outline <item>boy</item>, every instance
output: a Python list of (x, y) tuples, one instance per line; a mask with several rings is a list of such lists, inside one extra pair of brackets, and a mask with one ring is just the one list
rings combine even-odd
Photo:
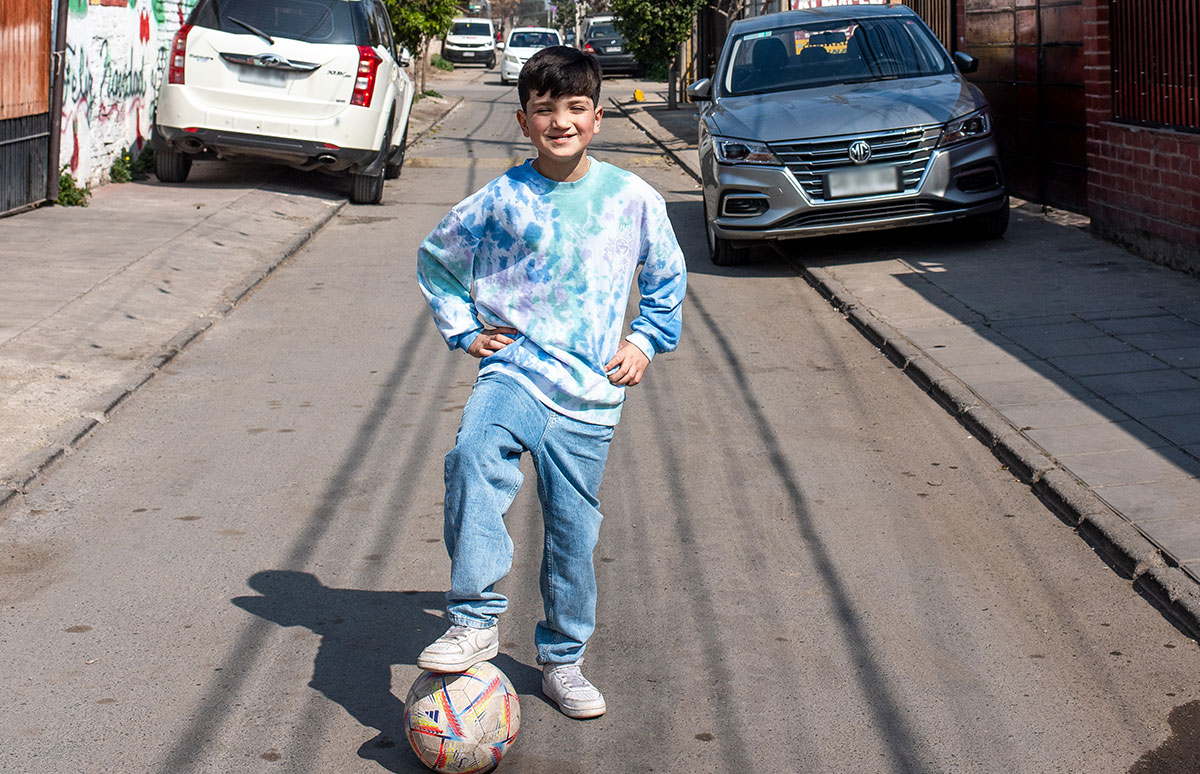
[[(634, 175), (588, 157), (586, 151), (601, 122), (600, 67), (594, 58), (570, 47), (543, 48), (526, 63), (519, 76), (517, 122), (538, 153), (454, 207), (418, 250), (418, 278), (439, 330), (451, 348), (460, 348), (483, 360), (473, 393), (464, 409), (454, 448), (445, 456), (445, 543), (451, 559), (451, 589), (447, 593), (449, 630), (420, 654), (417, 665), (430, 671), (459, 672), (498, 653), (497, 620), (508, 600), (493, 589), (511, 568), (512, 544), (502, 520), (523, 479), (518, 467), (522, 452), (532, 453), (546, 533), (540, 583), (546, 618), (536, 626), (537, 661), (543, 668), (542, 691), (570, 718), (598, 717), (607, 709), (602, 695), (580, 672), (587, 640), (595, 628), (596, 586), (593, 557), (601, 520), (597, 494), (626, 387), (638, 384), (654, 354), (675, 349), (680, 335), (680, 310), (686, 284), (683, 258), (659, 193)], [(639, 265), (640, 312), (629, 335), (621, 337), (630, 286)]]

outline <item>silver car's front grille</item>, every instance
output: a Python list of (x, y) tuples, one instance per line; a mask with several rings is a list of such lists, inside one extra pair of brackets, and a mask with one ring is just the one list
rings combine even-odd
[(901, 172), (902, 192), (911, 193), (917, 189), (924, 175), (941, 132), (941, 125), (929, 127), (915, 127), (878, 133), (847, 135), (784, 143), (772, 143), (769, 147), (786, 165), (811, 201), (826, 202), (825, 174), (832, 170), (856, 166), (851, 157), (850, 145), (864, 140), (872, 149), (867, 163), (898, 165)]

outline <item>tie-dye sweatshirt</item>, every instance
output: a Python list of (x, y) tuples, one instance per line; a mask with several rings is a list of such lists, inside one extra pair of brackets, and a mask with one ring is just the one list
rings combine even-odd
[(686, 282), (684, 259), (667, 216), (663, 198), (638, 176), (592, 158), (586, 175), (575, 182), (554, 182), (535, 172), (531, 162), (515, 167), (454, 207), (418, 249), (418, 279), (440, 332), (450, 347), (467, 349), (484, 327), (511, 327), (518, 331), (513, 343), (481, 361), (481, 373), (499, 371), (514, 377), (552, 410), (592, 424), (616, 425), (625, 390), (610, 383), (603, 367), (618, 351), (631, 284), (639, 266), (640, 309), (626, 338), (649, 356), (675, 349), (681, 332), (681, 308)]

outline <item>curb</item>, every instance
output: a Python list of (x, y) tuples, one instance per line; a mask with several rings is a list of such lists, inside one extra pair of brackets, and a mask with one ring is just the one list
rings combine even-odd
[[(694, 179), (697, 184), (702, 184), (702, 177), (680, 153), (666, 144), (656, 135), (660, 134), (667, 134), (653, 117), (647, 115), (641, 110), (637, 111), (643, 115), (641, 120), (634, 117), (633, 111), (629, 110), (614, 98), (609, 97), (611, 104), (625, 117), (657, 145), (683, 170)], [(695, 151), (692, 147), (688, 145), (688, 151)]]
[(1053, 512), (1074, 529), (1122, 578), (1129, 580), (1136, 591), (1156, 604), (1178, 627), (1194, 639), (1200, 640), (1200, 586), (1180, 569), (1170, 566), (1160, 550), (1127, 520), (1026, 437), (999, 412), (976, 395), (971, 388), (926, 354), (921, 348), (853, 300), (853, 295), (826, 270), (808, 267), (785, 257), (796, 271), (907, 376), (953, 416), (986, 447)]
[[(24, 495), (37, 479), (71, 454), (99, 428), (107, 423), (112, 414), (164, 367), (218, 321), (225, 318), (278, 268), (305, 245), (349, 203), (344, 199), (323, 213), (304, 230), (288, 241), (279, 255), (252, 272), (230, 290), (216, 309), (197, 318), (169, 340), (160, 351), (146, 358), (139, 369), (126, 382), (103, 395), (75, 419), (58, 428), (55, 439), (44, 447), (27, 455), (16, 464), (10, 476), (0, 482), (0, 514), (20, 496)], [(465, 97), (460, 96), (405, 144), (406, 151), (426, 136), (464, 102)]]

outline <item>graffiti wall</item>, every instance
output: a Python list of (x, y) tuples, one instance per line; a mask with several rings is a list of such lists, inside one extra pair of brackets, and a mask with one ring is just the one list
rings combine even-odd
[(94, 186), (108, 181), (110, 168), (125, 150), (136, 155), (149, 140), (155, 95), (163, 72), (171, 39), (197, 0), (69, 0), (60, 165), (66, 165), (77, 180)]

